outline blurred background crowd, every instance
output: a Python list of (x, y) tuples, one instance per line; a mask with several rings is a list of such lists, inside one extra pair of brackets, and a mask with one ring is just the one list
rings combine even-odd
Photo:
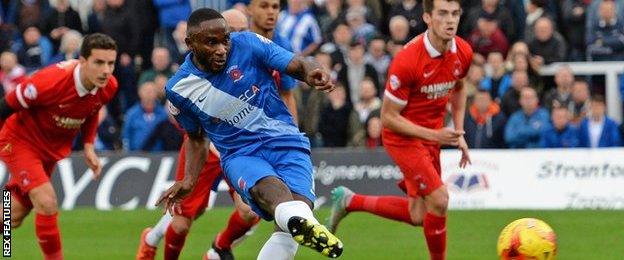
[[(622, 146), (622, 127), (605, 114), (604, 78), (575, 75), (569, 67), (559, 66), (554, 77), (544, 77), (539, 73), (542, 66), (555, 62), (572, 61), (624, 61), (624, 0), (462, 0), (463, 12), (458, 34), (470, 43), (476, 54), (464, 83), (470, 93), (465, 122), (466, 138), (471, 148), (600, 147)], [(0, 0), (0, 94), (11, 92), (24, 78), (45, 66), (65, 60), (77, 58), (82, 36), (89, 33), (102, 32), (114, 37), (119, 47), (115, 74), (121, 87), (112, 104), (100, 111), (101, 124), (98, 131), (97, 146), (99, 150), (153, 151), (178, 150), (183, 137), (164, 107), (164, 84), (179, 66), (188, 50), (184, 42), (187, 18), (195, 8), (208, 7), (222, 11), (232, 7), (245, 11), (248, 0)], [(330, 71), (338, 89), (328, 94), (318, 93), (302, 83), (295, 91), (298, 108), (300, 129), (310, 137), (313, 147), (361, 147), (374, 148), (382, 145), (380, 111), (387, 70), (393, 56), (410, 40), (427, 29), (422, 19), (423, 8), (421, 0), (284, 0), (275, 32), (290, 40), (294, 52), (316, 60)]]

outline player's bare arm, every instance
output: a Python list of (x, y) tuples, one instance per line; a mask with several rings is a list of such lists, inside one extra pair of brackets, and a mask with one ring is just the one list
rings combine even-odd
[(180, 212), (179, 206), (179, 202), (192, 191), (196, 184), (201, 170), (206, 160), (207, 146), (207, 142), (202, 131), (199, 131), (195, 133), (188, 133), (189, 139), (183, 143), (186, 150), (185, 173), (184, 179), (182, 181), (178, 181), (163, 194), (156, 204), (159, 205), (164, 202), (164, 212), (169, 211), (172, 215), (176, 212)]
[(95, 151), (94, 144), (92, 143), (84, 143), (84, 147), (83, 154), (86, 162), (88, 166), (93, 172), (93, 179), (96, 180), (98, 179), (101, 173), (102, 169), (102, 165)]
[(381, 110), (381, 118), (383, 126), (386, 127), (395, 132), (406, 136), (419, 138), (425, 140), (438, 142), (442, 145), (450, 145), (457, 146), (459, 143), (459, 139), (464, 133), (463, 131), (459, 131), (446, 128), (436, 129), (431, 129), (415, 124), (400, 114), (404, 107), (404, 105), (399, 104), (384, 96), (384, 101)]
[(293, 77), (297, 79), (305, 82), (316, 89), (320, 91), (329, 92), (333, 90), (335, 86), (331, 81), (329, 72), (322, 68), (317, 62), (313, 61), (307, 60), (303, 57), (297, 55), (291, 60), (286, 69), (286, 73)]
[[(458, 81), (455, 86), (455, 90), (450, 97), (451, 110), (454, 126), (456, 131), (464, 133), (464, 121), (466, 105), (466, 99), (467, 95), (466, 90), (463, 85), (463, 81)], [(458, 147), (462, 152), (462, 157), (460, 161), (460, 167), (463, 168), (468, 164), (471, 164), (468, 147), (463, 134), (458, 138)]]

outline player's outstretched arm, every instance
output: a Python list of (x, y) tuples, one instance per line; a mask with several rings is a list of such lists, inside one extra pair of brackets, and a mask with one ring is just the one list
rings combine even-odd
[(381, 118), (383, 126), (388, 128), (396, 133), (411, 137), (414, 137), (430, 141), (434, 141), (439, 143), (442, 145), (450, 145), (457, 146), (459, 141), (459, 137), (463, 135), (463, 131), (458, 131), (446, 128), (443, 128), (436, 130), (424, 127), (413, 123), (400, 114), (404, 107), (405, 106), (395, 102), (386, 96), (382, 104), (381, 113)]
[(316, 61), (308, 60), (298, 55), (291, 60), (286, 69), (286, 73), (293, 77), (297, 79), (305, 82), (309, 85), (320, 91), (329, 92), (333, 90), (335, 86), (331, 81), (329, 72), (322, 68)]
[(177, 212), (180, 213), (180, 206), (179, 202), (193, 190), (197, 182), (201, 170), (205, 162), (207, 150), (206, 140), (202, 131), (195, 133), (188, 133), (189, 138), (183, 143), (186, 154), (185, 169), (184, 179), (181, 181), (176, 181), (173, 186), (168, 189), (160, 198), (157, 203), (157, 206), (164, 202), (164, 212), (169, 211), (172, 215)]

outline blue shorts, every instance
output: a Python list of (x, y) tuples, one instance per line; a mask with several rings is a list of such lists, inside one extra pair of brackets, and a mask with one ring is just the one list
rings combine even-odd
[(278, 178), (284, 182), (291, 192), (307, 197), (314, 204), (315, 198), (312, 162), (308, 152), (298, 149), (288, 148), (274, 149), (260, 149), (253, 155), (239, 156), (235, 155), (230, 157), (222, 162), (222, 167), (225, 174), (232, 187), (240, 194), (243, 199), (252, 209), (256, 213), (264, 219), (269, 221), (273, 220), (272, 214), (267, 213), (258, 206), (251, 197), (250, 190), (258, 181), (266, 177), (273, 176)]

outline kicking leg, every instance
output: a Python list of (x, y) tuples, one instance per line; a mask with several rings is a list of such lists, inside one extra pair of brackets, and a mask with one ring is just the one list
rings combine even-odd
[(153, 260), (157, 251), (157, 247), (165, 233), (167, 229), (170, 224), (173, 217), (169, 214), (163, 214), (157, 224), (153, 227), (149, 227), (144, 229), (141, 235), (139, 246), (135, 259), (138, 260)]

